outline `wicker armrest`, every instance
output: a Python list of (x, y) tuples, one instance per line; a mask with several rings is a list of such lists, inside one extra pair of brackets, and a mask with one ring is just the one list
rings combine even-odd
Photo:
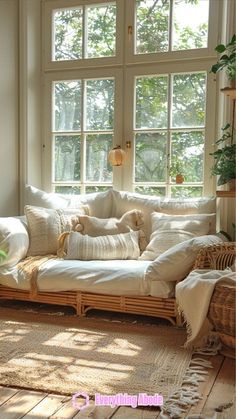
[(233, 265), (234, 261), (236, 257), (236, 242), (227, 242), (219, 244), (207, 246), (203, 247), (198, 254), (193, 269), (210, 269), (223, 270)]

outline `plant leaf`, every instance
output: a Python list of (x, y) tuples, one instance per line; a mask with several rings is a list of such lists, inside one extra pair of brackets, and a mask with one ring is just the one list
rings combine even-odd
[(221, 53), (225, 51), (226, 49), (225, 45), (224, 44), (220, 44), (216, 46), (215, 49), (217, 52)]

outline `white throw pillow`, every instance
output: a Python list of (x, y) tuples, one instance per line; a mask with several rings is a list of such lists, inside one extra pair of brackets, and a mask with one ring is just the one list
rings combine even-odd
[(6, 268), (16, 265), (21, 259), (22, 259), (26, 256), (29, 244), (29, 238), (28, 233), (26, 229), (20, 220), (13, 217), (0, 217), (0, 249), (4, 251), (7, 255), (6, 259), (0, 261), (0, 266)]
[(185, 278), (188, 274), (192, 268), (195, 262), (198, 253), (203, 246), (207, 246), (213, 244), (222, 243), (222, 239), (215, 235), (204, 235), (204, 236), (193, 238), (182, 243), (176, 245), (171, 248), (162, 254), (151, 263), (149, 265), (146, 271), (145, 278), (150, 281), (179, 281)]
[(65, 198), (55, 193), (48, 193), (39, 189), (36, 188), (30, 185), (27, 185), (25, 189), (25, 203), (28, 205), (52, 209), (66, 208), (69, 204), (70, 202), (70, 198), (65, 197)]
[(150, 242), (140, 258), (142, 260), (153, 260), (159, 256), (171, 247), (175, 245), (191, 238), (208, 234), (211, 232), (211, 228), (212, 222), (215, 226), (215, 214), (205, 214), (177, 215), (170, 215), (158, 213), (151, 213), (152, 225), (152, 232)]
[(163, 213), (170, 214), (177, 214), (181, 215), (192, 214), (209, 214), (216, 213), (216, 197), (204, 197), (202, 198), (187, 198), (183, 199), (165, 198), (161, 199), (159, 207), (156, 211)]
[(81, 206), (81, 204), (85, 204), (89, 206), (89, 214), (96, 217), (101, 218), (107, 218), (111, 217), (112, 213), (112, 188), (104, 192), (91, 193), (83, 195), (71, 195), (70, 198), (69, 207), (74, 208)]
[(30, 256), (46, 255), (51, 254), (56, 254), (58, 246), (58, 238), (63, 231), (70, 231), (72, 228), (72, 217), (74, 216), (87, 214), (88, 210), (88, 206), (81, 206), (80, 209), (64, 209), (59, 210), (37, 207), (26, 205), (25, 208), (25, 214), (27, 219), (30, 241), (29, 247), (27, 255)]
[(66, 259), (78, 260), (108, 260), (137, 259), (140, 254), (139, 243), (139, 231), (133, 231), (128, 233), (113, 235), (93, 237), (86, 235), (81, 235), (80, 233), (76, 232), (65, 233), (61, 235), (59, 241), (61, 245), (57, 255)]

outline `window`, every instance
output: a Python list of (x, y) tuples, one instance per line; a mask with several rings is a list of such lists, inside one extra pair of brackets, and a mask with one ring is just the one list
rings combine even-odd
[[(126, 1), (75, 0), (44, 0), (43, 24), (44, 28), (45, 133), (44, 155), (45, 167), (45, 188), (65, 193), (80, 193), (104, 190), (111, 187), (144, 193), (178, 197), (197, 196), (211, 192), (208, 187), (209, 171), (207, 156), (214, 133), (215, 85), (208, 73), (212, 63), (215, 59), (212, 46), (215, 42), (217, 22), (218, 3), (211, 0), (133, 0)], [(128, 152), (124, 166), (112, 169), (107, 160), (109, 150), (116, 145), (120, 145)], [(180, 157), (185, 169), (185, 183), (179, 186), (169, 174), (171, 161)], [(131, 149), (125, 149), (127, 140), (131, 142)]]
[(139, 54), (156, 53), (162, 51), (176, 51), (190, 49), (207, 48), (207, 42), (208, 22), (209, 4), (208, 0), (189, 1), (181, 0), (161, 0), (157, 1), (149, 0), (136, 0), (136, 20), (135, 31), (136, 35), (135, 44), (135, 53)]
[(82, 6), (65, 9), (54, 10), (53, 15), (53, 60), (57, 61), (62, 60), (72, 60), (86, 58), (108, 57), (115, 56), (116, 52), (116, 3), (108, 3), (106, 4), (94, 4), (90, 6)]

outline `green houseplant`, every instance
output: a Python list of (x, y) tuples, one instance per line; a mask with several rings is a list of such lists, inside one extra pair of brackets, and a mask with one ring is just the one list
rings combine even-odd
[(229, 190), (235, 190), (236, 168), (236, 144), (233, 143), (233, 132), (229, 123), (222, 128), (222, 136), (216, 142), (217, 145), (223, 143), (224, 143), (223, 147), (219, 148), (214, 152), (209, 154), (214, 157), (214, 164), (211, 170), (213, 175), (219, 176), (217, 183), (218, 187), (224, 184), (229, 183)]
[(211, 70), (211, 72), (215, 74), (224, 69), (225, 69), (227, 77), (231, 84), (231, 88), (235, 88), (236, 86), (236, 34), (234, 34), (231, 40), (228, 44), (224, 45), (225, 44), (220, 44), (215, 47), (215, 49), (218, 53), (222, 54), (219, 58), (216, 64), (212, 65)]

